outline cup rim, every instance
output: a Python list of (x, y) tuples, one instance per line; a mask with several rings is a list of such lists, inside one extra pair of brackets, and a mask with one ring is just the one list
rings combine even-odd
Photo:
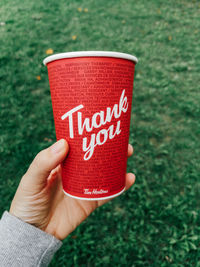
[(134, 56), (126, 53), (110, 51), (77, 51), (75, 52), (68, 52), (55, 54), (47, 57), (43, 60), (43, 64), (45, 65), (53, 61), (66, 58), (87, 57), (107, 57), (120, 58), (130, 60), (136, 63), (138, 62), (138, 59)]

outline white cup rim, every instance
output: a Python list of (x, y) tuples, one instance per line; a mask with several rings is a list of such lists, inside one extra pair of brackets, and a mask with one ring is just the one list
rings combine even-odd
[(53, 61), (66, 58), (86, 57), (107, 57), (120, 58), (130, 60), (136, 63), (138, 62), (138, 60), (135, 56), (125, 53), (110, 51), (79, 51), (75, 52), (72, 52), (60, 53), (52, 55), (47, 57), (43, 60), (43, 64), (45, 65)]

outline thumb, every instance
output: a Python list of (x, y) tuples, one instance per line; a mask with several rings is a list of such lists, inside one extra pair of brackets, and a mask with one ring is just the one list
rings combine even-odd
[(26, 173), (25, 174), (22, 179), (23, 184), (27, 189), (27, 185), (31, 191), (31, 187), (37, 187), (37, 189), (40, 189), (46, 185), (47, 181), (47, 179), (52, 170), (58, 166), (65, 158), (69, 150), (69, 147), (67, 141), (63, 139), (61, 139), (48, 148), (43, 150), (37, 154)]

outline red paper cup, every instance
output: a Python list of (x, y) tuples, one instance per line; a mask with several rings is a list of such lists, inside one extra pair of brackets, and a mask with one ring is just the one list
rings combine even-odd
[(77, 52), (63, 53), (50, 56), (44, 59), (43, 64), (47, 64), (53, 110), (57, 140), (63, 138), (68, 141), (70, 149), (68, 156), (62, 164), (62, 180), (64, 193), (69, 196), (77, 199), (96, 200), (112, 198), (122, 193), (125, 189), (125, 178), (127, 163), (127, 154), (131, 113), (133, 84), (135, 64), (137, 63), (137, 58), (131, 55), (117, 52), (89, 51)]

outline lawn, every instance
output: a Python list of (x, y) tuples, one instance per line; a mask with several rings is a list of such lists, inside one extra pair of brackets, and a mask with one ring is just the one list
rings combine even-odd
[(55, 141), (55, 134), (47, 71), (42, 62), (48, 50), (55, 53), (69, 51), (96, 50), (120, 51), (135, 55), (140, 59), (136, 67), (130, 137), (130, 142), (134, 147), (134, 156), (129, 159), (127, 170), (136, 173), (136, 183), (130, 190), (97, 210), (69, 236), (54, 257), (51, 266), (97, 267), (104, 266), (123, 266), (138, 267), (142, 266), (165, 267), (200, 266), (200, 165), (199, 161), (200, 141), (200, 74), (200, 1), (179, 0), (175, 1), (148, 0), (120, 1), (108, 0), (95, 1), (89, 0), (61, 1), (45, 0), (39, 1), (1, 0), (0, 9), (0, 83), (1, 90), (0, 109), (0, 170), (0, 212), (8, 209), (20, 179), (35, 155), (41, 150)]

